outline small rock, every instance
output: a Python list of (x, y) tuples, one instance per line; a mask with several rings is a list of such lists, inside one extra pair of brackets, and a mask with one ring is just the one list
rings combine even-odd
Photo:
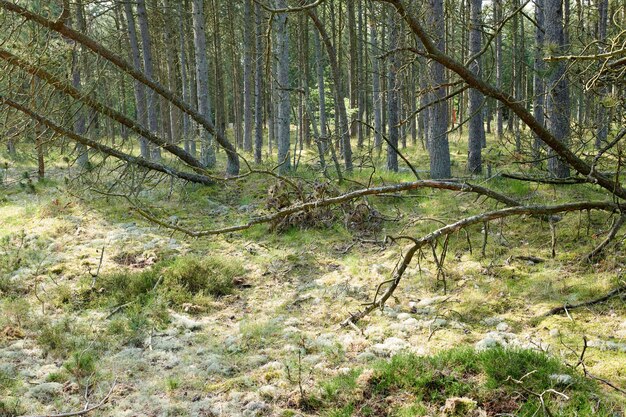
[(550, 334), (551, 337), (558, 337), (560, 333), (559, 329), (555, 329), (557, 328), (550, 330), (549, 334)]

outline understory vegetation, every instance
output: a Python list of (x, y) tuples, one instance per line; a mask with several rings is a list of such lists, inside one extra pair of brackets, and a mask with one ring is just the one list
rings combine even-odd
[[(101, 408), (114, 412), (142, 407), (155, 413), (191, 415), (220, 407), (233, 413), (243, 407), (260, 407), (260, 414), (350, 416), (490, 415), (621, 415), (624, 405), (623, 397), (600, 379), (619, 387), (626, 383), (626, 330), (623, 299), (618, 297), (590, 306), (544, 317), (552, 307), (592, 300), (623, 285), (621, 272), (626, 256), (621, 240), (614, 241), (610, 254), (590, 264), (583, 259), (611, 229), (611, 216), (594, 211), (561, 215), (554, 224), (554, 247), (550, 226), (543, 218), (514, 217), (472, 227), (450, 236), (441, 269), (427, 249), (412, 263), (392, 299), (353, 326), (328, 333), (374, 296), (377, 286), (392, 274), (405, 248), (402, 242), (385, 236), (424, 236), (444, 222), (484, 209), (473, 196), (451, 191), (425, 190), (364, 198), (350, 204), (309, 213), (304, 223), (260, 226), (214, 238), (189, 239), (176, 232), (141, 220), (120, 201), (94, 192), (86, 198), (89, 175), (66, 182), (68, 171), (55, 166), (56, 176), (27, 189), (15, 184), (3, 187), (2, 218), (0, 347), (4, 360), (0, 369), (0, 409), (5, 416), (80, 406), (85, 388), (96, 402), (108, 394), (116, 401)], [(185, 185), (180, 193), (171, 193), (168, 184), (157, 184), (142, 193), (143, 198), (162, 202), (150, 212), (182, 227), (192, 220), (198, 229), (248, 222), (253, 209), (272, 211), (278, 194), (266, 191), (266, 178), (252, 176), (217, 189)], [(511, 197), (528, 201), (565, 201), (573, 196), (593, 200), (602, 194), (575, 184), (562, 189), (496, 177), (485, 179), (489, 187)], [(314, 173), (303, 166), (292, 178), (305, 190), (313, 189)], [(381, 183), (409, 181), (410, 173), (375, 173)], [(355, 183), (368, 181), (372, 172), (364, 169), (354, 175)], [(29, 159), (9, 169), (11, 177), (28, 168)], [(329, 194), (339, 195), (359, 185), (333, 186)], [(359, 207), (376, 222), (360, 221), (353, 216)], [(417, 160), (424, 157), (420, 148), (411, 148), (407, 153)], [(308, 200), (293, 191), (284, 198)], [(188, 401), (208, 395), (212, 400)], [(154, 404), (156, 393), (164, 396)]]

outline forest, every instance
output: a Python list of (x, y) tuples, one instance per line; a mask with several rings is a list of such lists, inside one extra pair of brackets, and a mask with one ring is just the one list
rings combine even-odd
[(407, 417), (412, 416), (626, 416), (626, 214), (622, 211), (626, 126), (626, 0), (0, 0), (0, 417), (143, 416)]

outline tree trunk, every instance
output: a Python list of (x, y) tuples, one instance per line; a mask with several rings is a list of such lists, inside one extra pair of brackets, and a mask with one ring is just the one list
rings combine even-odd
[[(127, 27), (131, 51), (132, 59), (134, 67), (137, 71), (143, 71), (140, 52), (132, 6), (131, 2), (125, 2), (124, 7), (127, 23)], [(137, 79), (134, 84), (134, 88), (136, 105), (136, 117), (140, 124), (147, 128), (148, 124), (146, 106), (146, 86)], [(150, 159), (150, 154), (147, 140), (141, 136), (140, 141), (140, 152), (142, 157), (146, 159)]]
[(259, 165), (262, 161), (263, 127), (263, 40), (262, 18), (263, 12), (259, 4), (255, 2), (255, 28), (256, 32), (255, 47), (255, 60), (256, 64), (255, 73), (255, 144), (254, 148), (255, 154), (255, 162)]
[[(397, 53), (392, 53), (388, 58), (388, 97), (387, 101), (388, 123), (387, 163), (387, 170), (398, 172), (398, 157), (397, 153), (399, 133), (399, 87), (398, 72), (399, 62)], [(397, 49), (399, 45), (399, 25), (395, 15), (390, 13), (388, 17), (389, 39), (389, 50)]]
[[(198, 110), (200, 114), (208, 119), (211, 119), (211, 113), (208, 88), (208, 65), (206, 51), (205, 21), (203, 9), (203, 0), (193, 0), (192, 7), (194, 44), (196, 63), (196, 75), (198, 102)], [(207, 130), (202, 129), (203, 136), (201, 136), (202, 146), (201, 159), (207, 167), (214, 167), (216, 162), (215, 151), (213, 144), (212, 136)]]
[[(178, 2), (179, 26), (179, 36), (180, 58), (179, 64), (180, 68), (183, 101), (190, 103), (189, 83), (187, 73), (187, 64), (188, 60), (187, 58), (185, 38), (185, 21), (182, 6), (182, 2)], [(191, 137), (191, 130), (189, 114), (183, 113), (182, 118), (182, 133), (185, 152), (186, 151), (196, 157), (196, 147), (191, 145), (195, 145)]]
[[(597, 106), (596, 120), (597, 128), (595, 144), (596, 148), (599, 149), (606, 143), (609, 129), (609, 121), (607, 109), (601, 101)], [(604, 44), (606, 40), (607, 32), (608, 9), (609, 5), (608, 0), (599, 0), (597, 5), (598, 9), (598, 37), (599, 53), (606, 52)], [(602, 85), (600, 89), (600, 99), (606, 97), (610, 92), (608, 85)]]
[(335, 93), (335, 103), (337, 110), (339, 122), (339, 135), (341, 141), (345, 167), (348, 172), (352, 171), (353, 166), (352, 159), (352, 151), (351, 147), (347, 113), (344, 101), (344, 96), (341, 90), (341, 77), (335, 49), (322, 23), (312, 9), (308, 9), (307, 11), (315, 25), (325, 45), (330, 62), (331, 72), (333, 76), (333, 80)]
[[(533, 115), (539, 124), (545, 125), (545, 120), (544, 116), (545, 108), (545, 86), (544, 82), (545, 74), (545, 65), (543, 59), (544, 37), (544, 27), (545, 23), (544, 14), (544, 0), (535, 0), (535, 19), (536, 23), (535, 34), (535, 49), (533, 75)], [(540, 152), (542, 145), (541, 141), (537, 135), (534, 135), (533, 148), (533, 159), (537, 162), (540, 158)]]
[(322, 148), (324, 151), (327, 149), (329, 138), (327, 130), (327, 124), (325, 96), (324, 73), (323, 57), (321, 51), (320, 41), (318, 32), (314, 30), (314, 47), (316, 60), (317, 80), (319, 100), (319, 110), (320, 140), (322, 143)]
[[(495, 85), (498, 90), (500, 90), (502, 86), (503, 65), (502, 54), (502, 34), (500, 31), (496, 36), (495, 42), (496, 70), (496, 80)], [(502, 138), (503, 132), (503, 109), (502, 104), (498, 101), (496, 104), (496, 137), (498, 140)], [(494, 20), (494, 25), (499, 25), (502, 18), (502, 0), (494, 0), (493, 4)]]
[[(275, 36), (276, 42), (275, 49), (277, 61), (277, 80), (278, 109), (277, 120), (278, 162), (280, 166), (279, 172), (284, 173), (291, 169), (290, 154), (290, 119), (289, 64), (289, 40), (287, 22), (287, 13), (280, 13), (275, 16), (276, 21), (275, 32)], [(286, 8), (287, 4), (286, 0), (275, 0), (274, 4), (275, 8)]]
[[(142, 42), (142, 47), (144, 68), (144, 72), (147, 78), (154, 79), (154, 72), (152, 55), (151, 38), (149, 30), (147, 13), (145, 5), (145, 0), (137, 0), (137, 17), (139, 25)], [(148, 126), (150, 131), (154, 134), (158, 134), (158, 99), (156, 91), (149, 89), (147, 95)], [(158, 160), (160, 157), (160, 148), (152, 147), (150, 154), (153, 159)]]
[[(548, 129), (556, 139), (567, 145), (569, 141), (570, 128), (569, 121), (570, 116), (568, 82), (565, 75), (566, 67), (566, 61), (559, 60), (548, 64), (550, 68), (547, 79), (547, 121)], [(545, 43), (555, 48), (552, 54), (561, 55), (566, 54), (566, 48), (563, 25), (563, 9), (561, 0), (545, 0)], [(551, 174), (559, 178), (569, 177), (569, 166), (551, 152), (551, 156), (548, 161), (548, 167)]]
[[(451, 178), (451, 173), (450, 156), (447, 132), (448, 120), (448, 104), (444, 99), (446, 95), (445, 81), (445, 67), (436, 61), (432, 61), (430, 70), (432, 75), (432, 86), (434, 90), (433, 96), (435, 100), (441, 100), (430, 106), (429, 134), (430, 145), (429, 149), (430, 153), (430, 170), (431, 178), (436, 179)], [(431, 8), (431, 25), (433, 33), (437, 34), (435, 38), (435, 44), (440, 51), (445, 50), (445, 43), (444, 38), (445, 28), (443, 0), (429, 0)]]
[[(485, 136), (483, 117), (484, 113), (482, 108), (484, 103), (484, 98), (482, 94), (475, 89), (470, 89), (469, 94), (469, 133), (468, 158), (467, 169), (470, 174), (480, 174), (482, 171), (482, 157), (481, 153)], [(471, 13), (470, 20), (469, 51), (470, 57), (479, 54), (481, 50), (482, 0), (470, 0), (470, 5)], [(478, 57), (470, 63), (470, 70), (478, 76), (481, 72), (481, 59)]]
[[(72, 51), (72, 86), (78, 90), (82, 90), (81, 75), (81, 69), (84, 65), (85, 59), (79, 46)], [(74, 129), (75, 133), (82, 136), (86, 133), (87, 129), (86, 126), (85, 109), (79, 108), (75, 116)], [(87, 31), (82, 0), (77, 0), (75, 5), (76, 9), (76, 29), (84, 33)], [(79, 143), (75, 146), (78, 152), (78, 163), (81, 168), (87, 168), (89, 165), (89, 159), (87, 149), (85, 145)]]
[(372, 86), (373, 102), (374, 124), (375, 133), (374, 140), (374, 147), (380, 153), (383, 141), (382, 136), (382, 123), (383, 101), (381, 89), (381, 81), (379, 60), (378, 56), (380, 53), (378, 46), (378, 39), (376, 27), (376, 21), (373, 15), (373, 8), (371, 8), (372, 20), (370, 24), (370, 39), (372, 62)]
[(244, 68), (243, 75), (244, 86), (243, 87), (244, 126), (243, 131), (243, 147), (246, 152), (252, 152), (252, 139), (253, 117), (252, 106), (253, 108), (252, 93), (253, 84), (252, 75), (252, 55), (253, 44), (252, 37), (254, 22), (252, 16), (252, 0), (244, 0), (243, 41), (244, 52), (243, 63)]

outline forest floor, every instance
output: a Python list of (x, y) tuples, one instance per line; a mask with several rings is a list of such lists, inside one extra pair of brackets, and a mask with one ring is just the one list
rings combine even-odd
[[(0, 192), (0, 416), (78, 411), (107, 399), (93, 414), (110, 416), (403, 415), (493, 415), (520, 412), (522, 402), (532, 396), (518, 387), (504, 397), (484, 397), (476, 404), (464, 390), (446, 392), (454, 382), (438, 389), (443, 397), (414, 392), (382, 396), (374, 407), (371, 392), (354, 393), (355, 387), (366, 386), (392, 355), (406, 360), (452, 352), (481, 352), (497, 346), (515, 350), (530, 349), (576, 366), (586, 337), (585, 365), (591, 374), (626, 388), (626, 304), (618, 296), (608, 302), (547, 317), (540, 317), (554, 306), (594, 299), (621, 285), (626, 253), (621, 242), (593, 266), (581, 262), (582, 257), (603, 239), (612, 223), (606, 214), (568, 214), (556, 225), (556, 256), (552, 259), (550, 227), (536, 218), (512, 218), (491, 224), (483, 257), (483, 230), (476, 226), (451, 237), (444, 265), (446, 292), (430, 251), (413, 261), (385, 311), (376, 311), (353, 327), (341, 328), (339, 324), (373, 297), (379, 283), (390, 278), (406, 243), (384, 241), (386, 235), (422, 236), (444, 224), (495, 206), (492, 202), (449, 191), (425, 190), (358, 201), (374, 214), (362, 223), (346, 220), (355, 207), (337, 208), (321, 226), (303, 228), (261, 225), (234, 234), (192, 239), (142, 220), (125, 201), (90, 191), (88, 181), (63, 181), (74, 174), (64, 167), (51, 167), (51, 178), (42, 182), (26, 180), (21, 173), (32, 166), (27, 161), (10, 168)], [(172, 194), (169, 182), (141, 191), (140, 198), (165, 221), (200, 229), (242, 223), (266, 207), (268, 178), (261, 175), (215, 187), (188, 186)], [(561, 201), (607, 197), (582, 186), (557, 188), (496, 178), (482, 179), (481, 184), (526, 202)], [(601, 383), (586, 401), (604, 411), (598, 415), (623, 415), (625, 399)], [(566, 368), (552, 377), (551, 388), (568, 393), (569, 379), (583, 380), (581, 367)], [(413, 180), (409, 172), (398, 174), (376, 173), (375, 183)], [(551, 394), (553, 415), (569, 415), (567, 402)], [(455, 401), (445, 397), (462, 397), (474, 414), (450, 410)], [(450, 377), (450, 370), (438, 369), (433, 381)], [(364, 170), (353, 177), (366, 184), (371, 171)], [(202, 274), (209, 276), (210, 284), (195, 281)], [(341, 190), (362, 188), (352, 182)]]

